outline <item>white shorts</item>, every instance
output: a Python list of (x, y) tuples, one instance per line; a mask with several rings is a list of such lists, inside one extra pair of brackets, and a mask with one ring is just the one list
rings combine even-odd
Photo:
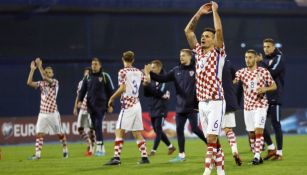
[(267, 108), (257, 108), (257, 109), (249, 111), (244, 110), (244, 119), (246, 127), (246, 130), (250, 132), (251, 131), (255, 131), (256, 128), (264, 128), (266, 119), (267, 112)]
[(92, 122), (90, 116), (90, 115), (86, 110), (82, 110), (82, 108), (79, 112), (78, 116), (77, 125), (78, 129), (80, 127), (87, 128), (91, 128), (92, 126)]
[(199, 102), (199, 114), (203, 132), (206, 138), (208, 134), (215, 135), (220, 135), (221, 127), (222, 122), (225, 111), (225, 108), (226, 104), (224, 100), (217, 100), (215, 101), (211, 100), (207, 102)]
[(223, 130), (225, 128), (232, 128), (236, 127), (235, 112), (226, 112), (222, 121), (222, 126)]
[(36, 126), (36, 133), (41, 133), (48, 134), (48, 133), (52, 135), (55, 134), (63, 134), (62, 128), (61, 125), (61, 121), (59, 112), (55, 112), (53, 113), (39, 113), (39, 114)]
[(117, 121), (116, 128), (117, 129), (123, 129), (127, 131), (140, 131), (144, 130), (142, 118), (142, 111), (140, 103), (138, 101), (138, 103), (131, 107), (127, 109), (123, 109), (121, 110)]

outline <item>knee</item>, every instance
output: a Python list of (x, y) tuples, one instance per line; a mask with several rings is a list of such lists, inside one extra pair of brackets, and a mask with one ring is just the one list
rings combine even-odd
[(213, 135), (209, 134), (207, 137), (207, 142), (210, 143), (217, 143), (217, 135)]
[(84, 128), (83, 127), (79, 127), (78, 129), (78, 133), (81, 134), (84, 132)]
[(177, 135), (184, 135), (184, 128), (180, 127), (177, 127), (176, 129)]
[(232, 131), (232, 128), (224, 128), (224, 131), (227, 136), (227, 133)]
[(162, 134), (162, 128), (156, 128), (155, 132), (157, 136), (163, 135)]
[(43, 138), (44, 137), (44, 133), (37, 133), (36, 136), (36, 138)]
[(282, 126), (281, 125), (280, 122), (276, 120), (272, 120), (272, 125), (274, 128), (278, 128)]
[[(122, 130), (122, 129), (117, 129), (115, 130), (115, 136), (116, 136), (116, 138), (123, 138), (124, 137), (125, 130)], [(132, 132), (132, 134), (135, 134)], [(134, 136), (134, 135), (133, 136)]]
[(96, 122), (95, 125), (95, 130), (101, 130), (102, 126), (102, 122)]
[(263, 134), (264, 129), (262, 128), (256, 128), (255, 130), (255, 134)]
[(249, 132), (249, 137), (251, 138), (255, 138), (255, 132)]
[(156, 126), (154, 127), (156, 131), (162, 131), (162, 125), (156, 124), (158, 125), (154, 125)]
[(63, 134), (58, 134), (58, 138), (61, 140), (65, 139), (65, 135)]
[(144, 140), (142, 135), (140, 131), (136, 131), (132, 132), (132, 133), (136, 140)]
[(195, 133), (201, 132), (199, 128), (197, 127), (199, 126), (194, 126), (196, 127), (192, 127), (192, 132)]

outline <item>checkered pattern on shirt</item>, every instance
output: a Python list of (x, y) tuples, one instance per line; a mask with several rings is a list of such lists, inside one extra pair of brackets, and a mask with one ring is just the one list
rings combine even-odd
[(221, 82), (222, 76), (222, 71), (224, 63), (226, 57), (225, 48), (224, 46), (218, 50), (215, 48), (206, 53), (203, 52), (202, 48), (198, 42), (195, 49), (193, 50), (196, 54), (196, 92), (198, 101), (217, 100), (219, 100), (224, 99), (224, 95), (222, 85), (222, 80)]
[[(86, 111), (87, 111), (87, 92), (82, 102), (80, 109)], [(82, 87), (83, 80), (82, 80), (78, 83), (77, 96), (79, 96), (79, 93)]]
[(46, 81), (41, 81), (37, 82), (39, 89), (40, 87), (41, 92), (40, 111), (40, 113), (53, 113), (57, 111), (57, 106), (56, 101), (59, 84), (57, 80), (56, 79), (52, 79), (52, 82), (50, 83)]
[[(236, 74), (235, 80), (240, 81), (243, 83), (244, 95), (244, 110), (250, 111), (259, 108), (264, 108), (268, 106), (268, 102), (265, 94), (262, 94), (258, 95), (257, 90), (258, 88), (263, 87), (267, 87), (271, 86), (274, 82), (274, 81), (271, 75), (267, 69), (260, 67), (259, 66), (256, 70), (252, 71), (248, 70), (248, 68), (243, 68), (236, 72), (235, 76)], [(253, 88), (253, 87), (252, 83), (256, 84), (256, 88)]]
[(144, 81), (144, 74), (139, 69), (132, 67), (127, 67), (122, 69), (121, 69), (118, 74), (118, 84), (120, 85), (125, 84), (126, 88), (125, 92), (122, 94), (121, 99), (122, 108), (126, 109), (131, 107), (135, 104), (139, 102), (138, 93), (139, 95), (139, 87), (142, 81)]

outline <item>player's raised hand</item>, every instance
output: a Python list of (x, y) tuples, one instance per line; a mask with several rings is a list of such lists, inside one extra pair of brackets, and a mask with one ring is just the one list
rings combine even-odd
[(36, 65), (38, 66), (42, 66), (42, 60), (40, 58), (36, 58), (35, 61)]
[(216, 2), (212, 1), (211, 2), (212, 7), (211, 5), (212, 11), (217, 11), (218, 9), (218, 4)]
[(212, 7), (211, 3), (207, 3), (203, 5), (202, 5), (198, 11), (199, 14), (202, 15), (208, 14), (212, 12)]
[(32, 61), (30, 67), (33, 71), (34, 70), (37, 68), (34, 61)]

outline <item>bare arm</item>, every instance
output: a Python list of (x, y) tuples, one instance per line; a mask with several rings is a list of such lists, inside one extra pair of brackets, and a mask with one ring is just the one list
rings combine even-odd
[(45, 75), (44, 68), (43, 70), (42, 64), (42, 60), (40, 58), (36, 58), (35, 62), (38, 68), (41, 75), (42, 79), (50, 83), (52, 83), (52, 79), (51, 79), (46, 76)]
[(222, 25), (220, 17), (218, 13), (218, 6), (216, 2), (212, 1), (211, 0), (212, 8), (213, 16), (214, 26), (216, 31), (215, 36), (216, 41), (215, 42), (217, 48), (222, 48), (223, 46), (224, 40), (223, 38)]
[(77, 112), (78, 106), (78, 94), (75, 99), (73, 111), (73, 115), (76, 116), (78, 115), (78, 110)]
[(113, 105), (114, 100), (122, 95), (123, 92), (125, 92), (126, 88), (125, 84), (121, 84), (114, 94), (111, 96), (108, 103), (108, 107), (112, 107)]
[(34, 72), (36, 69), (35, 63), (33, 60), (31, 63), (30, 69), (31, 68), (28, 78), (27, 83), (27, 85), (34, 88), (38, 88), (38, 86), (36, 82), (33, 82), (33, 78)]
[(187, 25), (185, 29), (184, 29), (187, 40), (190, 47), (190, 48), (194, 49), (197, 43), (197, 39), (194, 30), (195, 32), (195, 29), (200, 17), (200, 14), (197, 12), (192, 18), (188, 24)]
[(185, 32), (186, 37), (189, 44), (190, 48), (194, 49), (197, 43), (197, 39), (194, 30), (195, 32), (196, 27), (201, 16), (201, 15), (210, 13), (211, 5), (212, 4), (208, 3), (204, 5), (200, 7), (200, 8), (192, 18), (187, 25), (184, 30)]

